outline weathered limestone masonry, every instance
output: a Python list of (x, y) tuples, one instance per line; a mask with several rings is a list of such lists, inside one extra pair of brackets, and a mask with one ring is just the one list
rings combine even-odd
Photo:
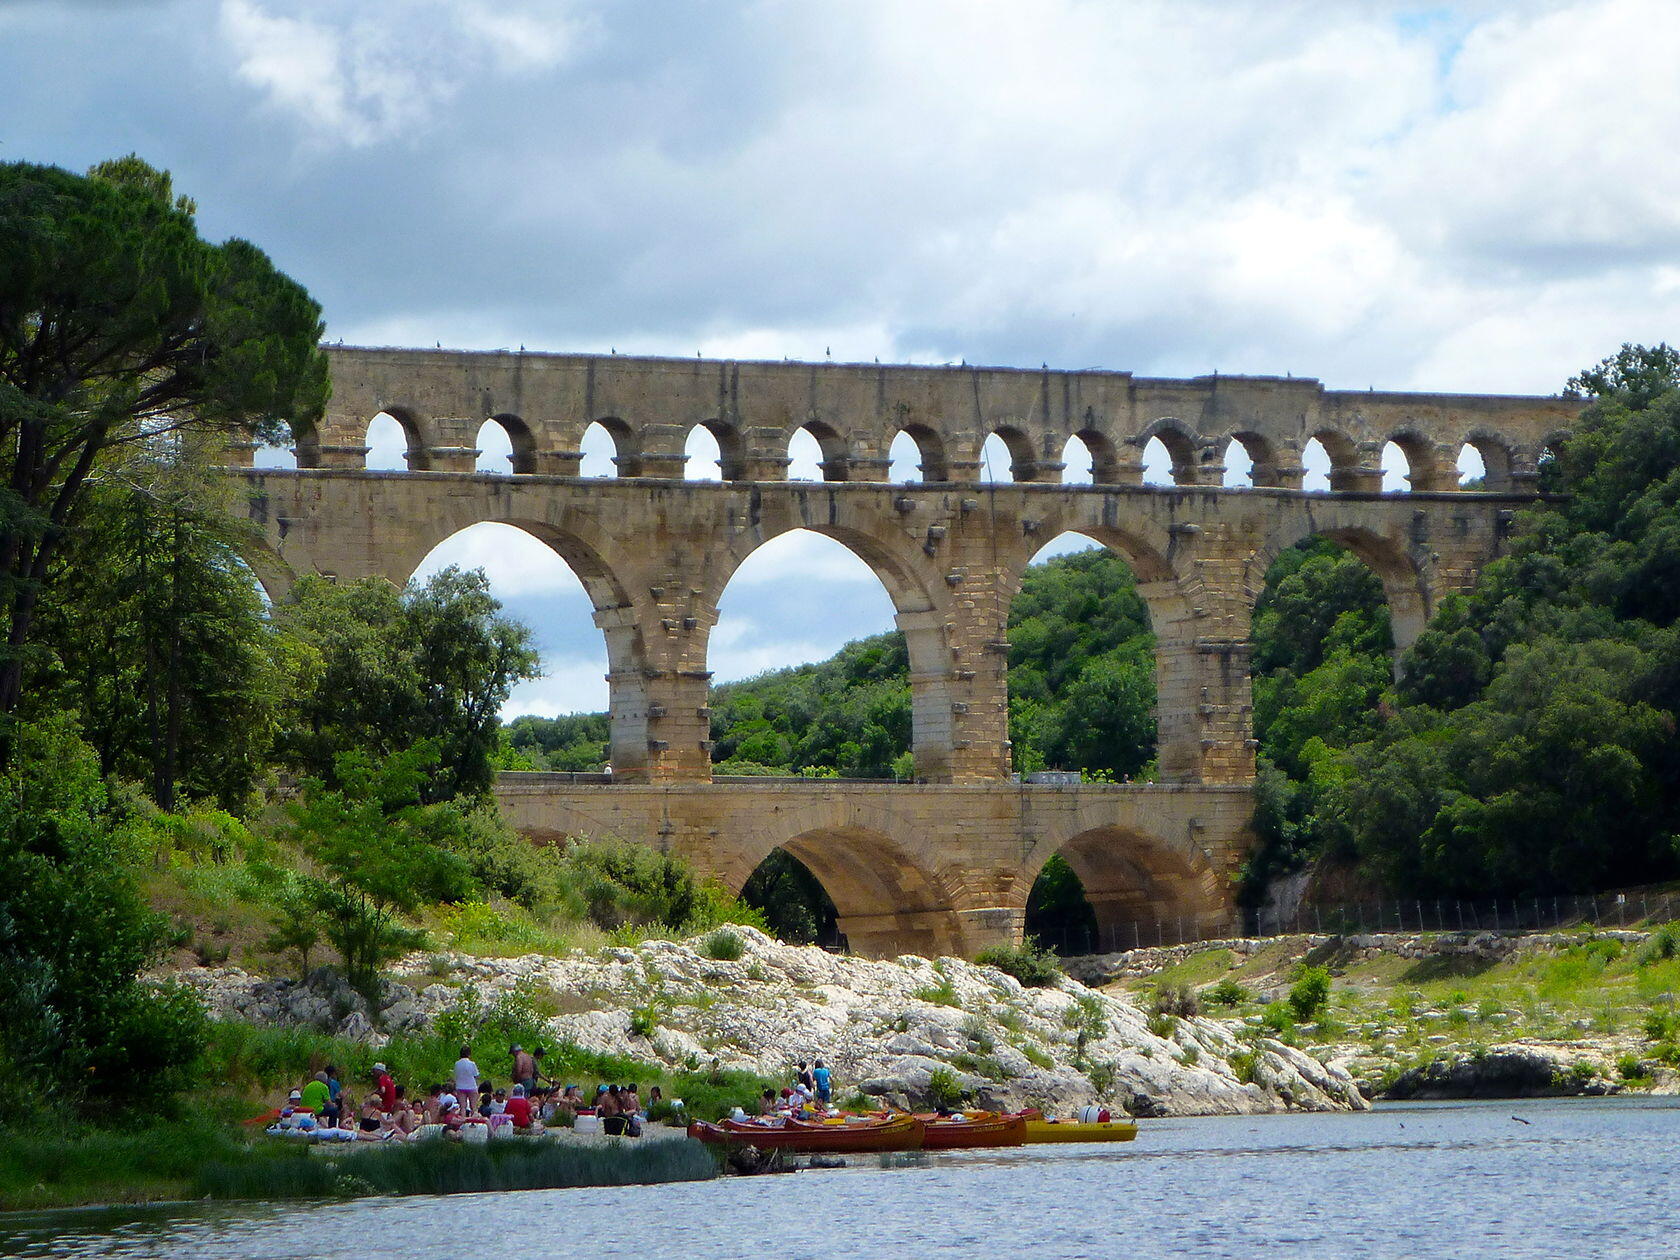
[[(1268, 566), (1281, 550), (1316, 533), (1349, 545), (1384, 581), (1399, 646), (1409, 645), (1436, 604), (1499, 553), (1512, 511), (1531, 500), (1539, 455), (1571, 425), (1580, 404), (1543, 398), (1334, 393), (1312, 381), (1247, 378), (1147, 380), (1120, 373), (789, 364), (333, 349), (334, 403), (319, 430), (297, 434), (298, 471), (243, 471), (267, 548), (257, 567), (273, 594), (300, 572), (406, 580), (436, 543), (479, 521), (516, 525), (551, 545), (583, 580), (608, 646), (614, 778), (599, 785), (515, 775), (500, 790), (504, 809), (530, 833), (609, 832), (680, 850), (736, 886), (778, 844), (798, 853), (830, 887), (853, 947), (882, 953), (913, 946), (965, 952), (1018, 935), (1027, 891), (1043, 860), (1060, 849), (1078, 868), (1105, 926), (1185, 917), (1199, 931), (1226, 925), (1231, 881), (1245, 845), (1254, 762), (1248, 660), (1250, 616)], [(711, 783), (708, 642), (725, 584), (764, 541), (800, 527), (834, 537), (871, 565), (892, 597), (910, 660), (917, 785)], [(1066, 788), (1010, 784), (1006, 675), (1008, 606), (1034, 553), (1069, 529), (1119, 551), (1135, 570), (1157, 634), (1161, 785)], [(408, 436), (409, 473), (366, 472), (366, 425), (380, 411), (398, 418)], [(723, 482), (681, 481), (686, 435), (698, 423), (717, 437)], [(582, 432), (597, 421), (615, 438), (617, 478), (578, 478)], [(501, 423), (513, 440), (512, 474), (474, 473), (477, 433), (486, 419)], [(788, 439), (804, 427), (822, 444), (824, 483), (785, 481)], [(996, 432), (1012, 450), (1014, 484), (976, 484), (982, 443)], [(1409, 455), (1413, 494), (1380, 494), (1379, 451), (1392, 439)], [(1332, 458), (1332, 493), (1302, 493), (1300, 454), (1315, 437)], [(921, 450), (922, 483), (888, 484), (889, 448), (901, 431)], [(1062, 447), (1077, 435), (1093, 454), (1095, 486), (1060, 485)], [(1172, 452), (1176, 487), (1141, 486), (1142, 449), (1155, 436)], [(1482, 451), (1490, 492), (1456, 491), (1455, 456), (1465, 442)], [(1253, 457), (1255, 489), (1222, 488), (1224, 450), (1237, 439)]]

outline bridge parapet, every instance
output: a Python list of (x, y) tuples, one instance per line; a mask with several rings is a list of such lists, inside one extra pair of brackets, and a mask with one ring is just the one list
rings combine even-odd
[(481, 426), (493, 420), (509, 433), (512, 474), (576, 475), (586, 428), (598, 422), (612, 437), (620, 477), (681, 478), (689, 430), (702, 425), (717, 439), (723, 480), (774, 481), (786, 478), (789, 440), (804, 428), (821, 446), (823, 478), (832, 481), (885, 481), (894, 439), (902, 432), (916, 442), (924, 482), (975, 482), (985, 441), (994, 433), (1006, 443), (1015, 482), (1059, 482), (1067, 443), (1077, 436), (1089, 451), (1098, 485), (1139, 485), (1143, 447), (1154, 437), (1167, 446), (1177, 484), (1219, 485), (1228, 445), (1237, 440), (1253, 462), (1255, 486), (1300, 489), (1301, 456), (1310, 440), (1319, 439), (1331, 459), (1334, 491), (1379, 490), (1378, 454), (1390, 439), (1406, 451), (1414, 490), (1453, 490), (1457, 452), (1466, 443), (1481, 452), (1491, 490), (1530, 489), (1541, 452), (1574, 424), (1579, 400), (1520, 396), (1334, 391), (1311, 379), (1240, 376), (1161, 379), (1113, 371), (670, 359), (620, 356), (330, 347), (334, 392), (328, 415), (317, 428), (296, 435), (300, 467), (360, 467), (367, 449), (367, 425), (380, 412), (395, 416), (408, 436), (408, 467), (415, 471), (472, 471)]

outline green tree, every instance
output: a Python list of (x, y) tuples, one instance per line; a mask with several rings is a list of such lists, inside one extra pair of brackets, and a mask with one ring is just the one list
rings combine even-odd
[(297, 583), (290, 601), (275, 610), (277, 622), (311, 651), (318, 665), (313, 686), (299, 699), (297, 723), (279, 740), (283, 758), (317, 777), (331, 778), (341, 754), (358, 749), (385, 758), (422, 740), (433, 741), (441, 756), (420, 792), (427, 803), (484, 794), (492, 784), (501, 736), (499, 712), (516, 681), (538, 676), (538, 659), (527, 628), (502, 615), (482, 572), (447, 568), (425, 584), (400, 590), (377, 578), (339, 585), (312, 576)]
[[(0, 628), (0, 718), (14, 715), (22, 698), (25, 662), (39, 600), (88, 480), (115, 451), (174, 433), (259, 434), (276, 437), (291, 423), (307, 424), (321, 411), (328, 390), (319, 309), (302, 288), (278, 272), (262, 251), (240, 239), (212, 245), (199, 237), (190, 200), (173, 198), (169, 177), (132, 157), (97, 167), (87, 176), (29, 163), (0, 163)], [(0, 730), (0, 758), (10, 746)]]
[(245, 535), (219, 503), (212, 473), (194, 467), (173, 450), (135, 452), (87, 493), (40, 609), (38, 638), (47, 649), (32, 661), (27, 714), (69, 705), (99, 754), (102, 772), (146, 783), (160, 808), (174, 809), (177, 793), (214, 800), (228, 810), (241, 811), (267, 763), (294, 681), (307, 670), (294, 646), (271, 626), (250, 571), (238, 557)]
[(62, 717), (18, 726), (13, 759), (0, 778), (0, 1013), (0, 1070), (8, 1080), (28, 1083), (30, 1098), (102, 1109), (159, 1107), (188, 1080), (202, 1052), (207, 1025), (202, 1005), (187, 990), (141, 982), (140, 973), (162, 956), (167, 922), (147, 908), (137, 889), (134, 844), (108, 796), (94, 754)]
[[(307, 886), (318, 910), (322, 934), (342, 958), (347, 979), (363, 994), (373, 994), (381, 965), (418, 942), (401, 918), (428, 901), (461, 899), (473, 890), (467, 862), (435, 842), (435, 808), (424, 805), (420, 796), (439, 758), (437, 743), (428, 741), (378, 759), (359, 749), (339, 754), (334, 787), (312, 778), (304, 783), (299, 799), (289, 805), (289, 838), (310, 857), (318, 870)], [(277, 930), (283, 933), (290, 910), (284, 910)]]

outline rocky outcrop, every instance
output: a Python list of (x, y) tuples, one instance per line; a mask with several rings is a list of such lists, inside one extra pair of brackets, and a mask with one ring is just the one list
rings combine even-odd
[(1381, 1096), (1393, 1100), (1427, 1100), (1590, 1095), (1595, 1096), (1620, 1092), (1623, 1086), (1602, 1076), (1602, 1066), (1589, 1058), (1570, 1055), (1543, 1045), (1513, 1044), (1441, 1057), (1401, 1074)]
[[(782, 1078), (794, 1061), (823, 1056), (835, 1071), (842, 1098), (854, 1091), (901, 1106), (925, 1102), (936, 1072), (948, 1073), (982, 1104), (1008, 1108), (1037, 1105), (1059, 1113), (1096, 1100), (1147, 1116), (1364, 1108), (1351, 1075), (1277, 1041), (1204, 1017), (1154, 1020), (1124, 995), (1096, 992), (1068, 978), (1049, 988), (1026, 988), (1005, 973), (952, 958), (869, 961), (778, 942), (750, 928), (735, 928), (743, 949), (738, 961), (708, 958), (700, 940), (504, 959), (414, 955), (396, 966), (382, 1001), (382, 1022), (392, 1032), (417, 1027), (470, 992), (483, 1000), (519, 991), (551, 1011), (553, 1034), (589, 1049), (654, 1061), (677, 1071), (716, 1065)], [(339, 1011), (328, 979), (275, 982), (225, 968), (186, 971), (217, 1014), (268, 1023), (304, 1023), (341, 1032), (361, 1007)]]

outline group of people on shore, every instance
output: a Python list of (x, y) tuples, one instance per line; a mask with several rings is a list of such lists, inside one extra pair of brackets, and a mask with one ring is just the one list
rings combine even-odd
[(804, 1060), (797, 1064), (792, 1083), (778, 1092), (772, 1089), (764, 1090), (758, 1101), (758, 1115), (765, 1117), (796, 1115), (811, 1112), (827, 1113), (832, 1107), (833, 1085), (832, 1074), (822, 1058), (818, 1058), (808, 1067)]
[(619, 1136), (640, 1136), (648, 1108), (664, 1101), (659, 1086), (652, 1086), (645, 1104), (637, 1084), (601, 1084), (588, 1096), (577, 1083), (563, 1085), (543, 1073), (544, 1049), (529, 1051), (518, 1045), (510, 1047), (512, 1083), (504, 1089), (483, 1077), (469, 1046), (464, 1044), (447, 1083), (432, 1084), (422, 1095), (396, 1083), (385, 1063), (374, 1063), (369, 1075), (371, 1087), (357, 1104), (341, 1080), (337, 1068), (329, 1064), (288, 1095), (287, 1103), (270, 1115), (269, 1133), (327, 1140), (387, 1141), (440, 1136), (474, 1141), (499, 1134), (536, 1134), (554, 1126)]

